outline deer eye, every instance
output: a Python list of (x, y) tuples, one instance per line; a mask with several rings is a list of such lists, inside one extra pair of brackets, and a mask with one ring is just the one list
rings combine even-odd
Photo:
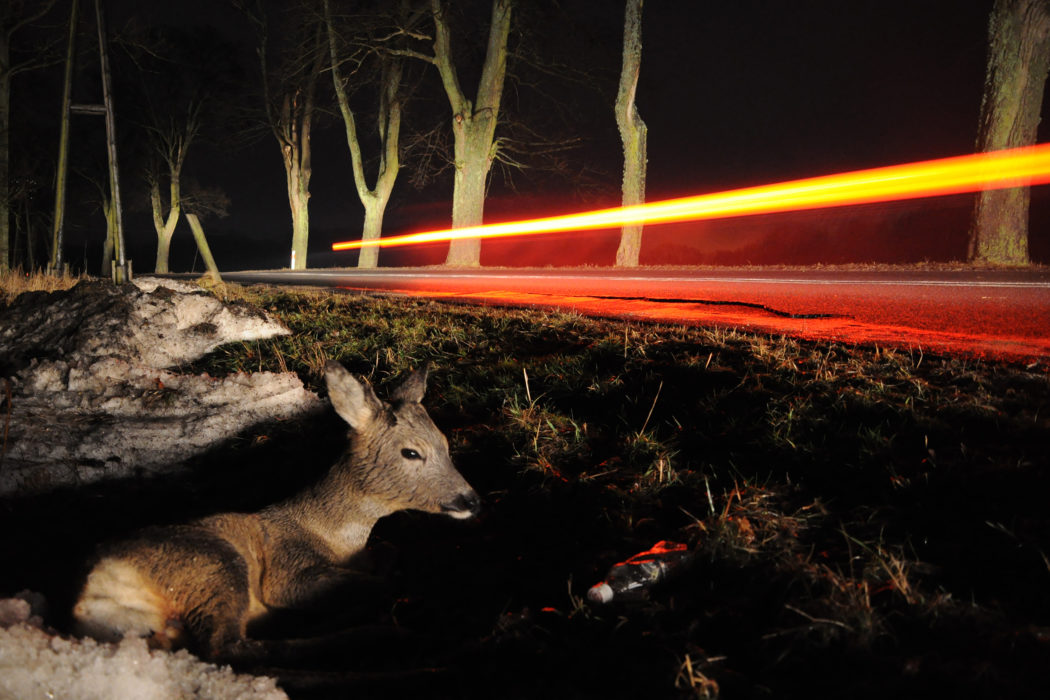
[(420, 453), (413, 449), (407, 448), (401, 449), (401, 454), (404, 458), (414, 460), (422, 460)]

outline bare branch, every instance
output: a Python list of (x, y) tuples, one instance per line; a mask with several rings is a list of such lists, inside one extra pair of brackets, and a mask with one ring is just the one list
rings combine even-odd
[[(36, 12), (25, 16), (19, 20), (15, 20), (7, 27), (6, 32), (8, 39), (24, 27), (38, 20), (50, 11), (57, 0), (45, 0), (38, 8)], [(9, 11), (11, 6), (15, 5), (12, 1)], [(13, 15), (12, 12), (9, 16)], [(22, 6), (24, 10), (24, 4)]]
[(452, 62), (450, 37), (446, 14), (448, 8), (439, 0), (431, 0), (430, 4), (435, 27), (434, 56), (433, 62), (438, 70), (454, 115), (459, 115), (461, 119), (471, 114), (472, 108), (471, 102), (463, 94), (455, 67)]
[(41, 57), (36, 60), (32, 60), (12, 65), (7, 72), (8, 76), (12, 77), (24, 73), (50, 67), (62, 63), (64, 59), (58, 58), (47, 58)]
[(446, 121), (442, 118), (429, 129), (412, 133), (403, 143), (403, 155), (406, 160), (411, 160), (414, 165), (408, 180), (415, 190), (421, 190), (453, 166), (453, 149)]
[(385, 43), (397, 37), (407, 37), (419, 41), (431, 41), (434, 39), (429, 35), (419, 32), (414, 31), (399, 27), (386, 35), (376, 37), (375, 40), (380, 43)]
[(205, 187), (193, 180), (188, 180), (186, 187), (186, 192), (182, 197), (183, 209), (188, 214), (194, 214), (199, 217), (214, 216), (222, 219), (229, 215), (230, 200), (227, 194), (218, 187)]
[(416, 51), (408, 49), (382, 49), (387, 53), (394, 56), (408, 57), (424, 61), (433, 65), (438, 65), (435, 57)]
[(508, 39), (512, 10), (512, 0), (494, 0), (486, 55), (487, 59), (484, 63), (477, 93), (476, 108), (490, 110), (495, 114), (499, 109), (506, 71), (507, 59), (506, 47)]

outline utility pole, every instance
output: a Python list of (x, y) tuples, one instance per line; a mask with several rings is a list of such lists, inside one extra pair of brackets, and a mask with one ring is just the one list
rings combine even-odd
[(49, 269), (57, 274), (63, 266), (62, 252), (66, 183), (68, 168), (69, 125), (71, 113), (105, 115), (111, 205), (113, 212), (113, 250), (115, 259), (111, 263), (111, 275), (114, 282), (118, 284), (131, 280), (131, 261), (126, 259), (120, 194), (116, 139), (115, 116), (112, 97), (112, 90), (104, 16), (101, 5), (102, 0), (95, 0), (95, 15), (99, 49), (101, 79), (103, 91), (103, 104), (70, 104), (71, 96), (76, 26), (78, 15), (78, 0), (73, 0), (71, 13), (64, 86), (57, 176), (56, 181), (56, 206), (54, 220), (52, 258)]
[(51, 259), (48, 266), (48, 272), (52, 274), (61, 274), (65, 265), (62, 256), (64, 218), (66, 194), (66, 184), (68, 169), (68, 152), (73, 62), (75, 51), (76, 23), (78, 12), (78, 0), (72, 0), (64, 80), (61, 122), (55, 196), (55, 211), (53, 219), (53, 233), (51, 253)]

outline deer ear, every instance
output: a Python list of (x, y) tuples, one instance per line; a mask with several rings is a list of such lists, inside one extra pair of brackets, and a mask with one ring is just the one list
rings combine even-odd
[(428, 365), (426, 364), (420, 369), (412, 372), (391, 392), (391, 398), (394, 402), (409, 403), (421, 403), (425, 393), (426, 387), (426, 381), (429, 369)]
[(357, 380), (337, 361), (329, 361), (326, 365), (325, 377), (330, 400), (338, 415), (344, 419), (354, 429), (359, 430), (375, 419), (382, 409), (382, 405), (369, 384)]

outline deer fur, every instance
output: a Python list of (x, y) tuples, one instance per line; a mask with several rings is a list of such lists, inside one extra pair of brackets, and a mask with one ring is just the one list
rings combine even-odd
[(425, 391), (426, 369), (412, 373), (392, 392), (389, 404), (378, 399), (369, 384), (358, 380), (334, 360), (326, 365), (326, 383), (333, 408), (350, 425), (348, 449), (322, 480), (296, 496), (255, 513), (222, 513), (181, 525), (152, 528), (101, 550), (73, 609), (76, 632), (104, 641), (115, 641), (127, 635), (146, 637), (153, 646), (168, 648), (186, 646), (208, 657), (228, 656), (248, 644), (248, 626), (273, 611), (306, 606), (314, 599), (363, 577), (349, 565), (364, 548), (372, 527), (380, 518), (400, 510), (413, 509), (465, 519), (477, 514), (480, 498), (452, 465), (446, 439), (420, 404)]

